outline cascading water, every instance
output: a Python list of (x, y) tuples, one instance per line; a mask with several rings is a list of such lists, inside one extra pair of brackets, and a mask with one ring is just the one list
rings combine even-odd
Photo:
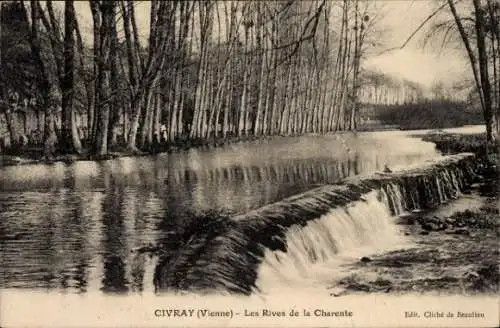
[(402, 237), (398, 230), (388, 204), (389, 199), (401, 210), (403, 199), (399, 190), (396, 186), (390, 185), (390, 195), (383, 190), (375, 190), (364, 195), (362, 199), (349, 204), (345, 207), (333, 209), (319, 218), (308, 222), (305, 227), (293, 226), (286, 232), (287, 252), (266, 250), (264, 259), (259, 269), (257, 285), (259, 290), (265, 293), (272, 292), (273, 289), (281, 289), (285, 286), (310, 286), (315, 285), (324, 286), (335, 277), (343, 274), (342, 264), (361, 257), (403, 246), (409, 245)]
[(398, 215), (404, 212), (404, 210), (406, 207), (406, 201), (404, 197), (403, 198), (404, 185), (397, 185), (394, 183), (389, 183), (386, 187), (382, 192), (382, 198), (389, 208), (392, 208), (395, 215)]

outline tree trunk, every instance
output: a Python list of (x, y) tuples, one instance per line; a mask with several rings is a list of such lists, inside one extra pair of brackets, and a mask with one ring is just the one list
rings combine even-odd
[(100, 51), (101, 37), (100, 33), (101, 25), (101, 16), (99, 6), (97, 1), (93, 1), (89, 0), (93, 21), (93, 62), (94, 84), (94, 112), (90, 114), (93, 116), (89, 118), (90, 128), (89, 130), (90, 138), (94, 143), (96, 132), (97, 112), (100, 111), (99, 105), (99, 101), (100, 97), (99, 95), (100, 89), (98, 76), (99, 72)]
[(123, 97), (120, 93), (119, 78), (119, 68), (120, 66), (118, 60), (118, 39), (116, 23), (113, 23), (110, 27), (110, 60), (109, 58), (110, 66), (110, 84), (111, 92), (109, 101), (110, 101), (109, 127), (108, 130), (108, 148), (115, 146), (117, 142), (118, 130), (118, 125), (120, 121), (121, 109), (124, 105)]
[[(84, 134), (84, 138), (87, 139), (89, 134), (92, 129), (92, 122), (95, 110), (95, 103), (93, 83), (92, 84), (93, 78), (89, 78), (86, 74), (83, 78), (85, 86), (86, 97), (87, 103), (87, 116), (86, 123), (87, 133)], [(82, 70), (86, 70), (85, 65), (84, 56), (85, 58), (85, 49), (83, 43), (82, 37), (80, 31), (78, 22), (75, 16), (75, 28), (80, 67)], [(81, 128), (83, 128), (83, 122)]]
[(132, 99), (131, 104), (131, 117), (128, 138), (127, 148), (132, 151), (137, 151), (137, 134), (139, 126), (139, 118), (142, 106), (143, 106), (143, 98), (142, 94), (138, 94)]
[(238, 130), (238, 135), (241, 136), (245, 133), (246, 122), (245, 121), (247, 117), (247, 108), (248, 76), (248, 56), (247, 51), (248, 53), (248, 35), (249, 37), (248, 27), (244, 21), (245, 26), (244, 27), (244, 31), (245, 35), (244, 40), (244, 50), (242, 55), (243, 69), (243, 77), (242, 86), (243, 88), (240, 101), (239, 119)]
[(359, 0), (355, 0), (355, 12), (354, 45), (353, 73), (352, 93), (351, 100), (352, 104), (350, 122), (350, 130), (356, 130), (357, 126), (358, 95), (359, 87), (358, 79), (361, 55), (360, 38), (360, 33), (361, 27), (359, 23), (359, 17), (358, 13), (359, 9)]
[[(262, 130), (261, 121), (261, 115), (263, 115), (263, 109), (265, 105), (264, 101), (265, 101), (264, 89), (265, 83), (265, 76), (264, 78), (266, 60), (265, 55), (266, 51), (264, 50), (263, 43), (264, 34), (263, 31), (263, 22), (260, 10), (256, 11), (256, 18), (258, 29), (256, 29), (256, 46), (260, 53), (259, 57), (260, 67), (260, 71), (258, 75), (258, 85), (257, 104), (257, 108), (254, 126), (253, 134), (257, 135), (261, 134)], [(256, 3), (258, 7), (261, 3)], [(257, 8), (260, 9), (260, 7)]]
[(149, 85), (144, 91), (144, 97), (145, 97), (142, 109), (140, 110), (139, 133), (139, 138), (140, 136), (139, 142), (136, 146), (140, 149), (147, 148), (146, 142), (148, 133), (149, 125), (148, 121), (151, 116), (152, 107), (151, 102), (152, 95), (154, 91), (152, 89)]
[(98, 67), (99, 97), (98, 106), (100, 109), (97, 114), (97, 118), (96, 137), (94, 141), (93, 150), (94, 154), (101, 156), (108, 154), (108, 139), (109, 119), (111, 107), (111, 60), (112, 36), (113, 24), (115, 24), (115, 1), (104, 0), (100, 7), (100, 13), (102, 18), (102, 22), (100, 30), (100, 58)]
[(6, 121), (6, 126), (9, 133), (10, 143), (10, 147), (15, 149), (19, 142), (19, 140), (20, 134), (18, 133), (17, 126), (16, 113), (12, 109), (10, 104), (7, 104), (7, 107), (4, 112)]
[(82, 149), (80, 138), (76, 126), (76, 122), (73, 104), (74, 92), (74, 48), (75, 44), (74, 40), (75, 22), (75, 11), (73, 1), (65, 1), (64, 21), (65, 19), (64, 53), (64, 74), (61, 82), (62, 102), (62, 113), (61, 150), (66, 153), (81, 153)]
[(486, 24), (484, 15), (484, 11), (481, 6), (480, 0), (473, 0), (475, 11), (475, 25), (477, 40), (478, 55), (481, 86), (481, 91), (483, 92), (484, 106), (483, 110), (485, 119), (487, 139), (489, 141), (494, 141), (496, 130), (494, 126), (496, 120), (494, 116), (492, 105), (492, 99), (490, 79), (488, 69), (488, 60), (486, 44), (485, 25)]

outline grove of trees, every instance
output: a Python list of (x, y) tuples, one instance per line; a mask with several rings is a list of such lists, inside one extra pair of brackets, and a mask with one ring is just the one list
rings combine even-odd
[[(12, 147), (34, 130), (38, 131), (46, 156), (56, 153), (88, 153), (103, 156), (115, 148), (132, 152), (153, 150), (157, 145), (162, 144), (267, 135), (287, 135), (356, 129), (358, 122), (360, 75), (367, 34), (372, 27), (371, 2), (359, 0), (329, 1), (325, 0), (309, 1), (290, 0), (264, 1), (149, 1), (149, 24), (147, 34), (140, 29), (136, 2), (130, 0), (112, 1), (87, 1), (92, 21), (91, 38), (82, 31), (73, 1), (2, 1), (0, 40), (0, 115), (4, 115)], [(24, 124), (19, 124), (17, 113), (25, 113)], [(35, 123), (27, 124), (28, 117), (34, 117)]]
[(424, 87), (418, 83), (405, 79), (398, 79), (389, 75), (377, 71), (369, 70), (365, 70), (361, 75), (361, 83), (359, 97), (361, 102), (371, 104), (388, 105), (420, 102), (424, 100)]

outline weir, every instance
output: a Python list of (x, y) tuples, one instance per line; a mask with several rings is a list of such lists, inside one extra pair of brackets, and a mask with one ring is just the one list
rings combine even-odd
[(263, 279), (269, 279), (269, 273), (273, 272), (273, 279), (282, 279), (291, 272), (303, 277), (315, 263), (326, 263), (340, 254), (362, 248), (366, 248), (374, 252), (399, 241), (402, 237), (396, 228), (395, 217), (407, 211), (434, 208), (447, 201), (458, 196), (474, 179), (474, 154), (464, 153), (437, 158), (417, 167), (409, 167), (404, 170), (390, 173), (377, 173), (367, 176), (357, 176), (346, 179), (339, 184), (322, 186), (244, 214), (229, 218), (217, 216), (198, 218), (181, 232), (169, 234), (162, 245), (159, 261), (155, 274), (154, 283), (157, 291), (224, 292), (246, 294), (261, 291), (266, 283)]

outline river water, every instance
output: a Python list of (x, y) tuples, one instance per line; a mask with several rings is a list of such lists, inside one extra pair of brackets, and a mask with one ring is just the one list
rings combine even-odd
[[(321, 185), (335, 183), (347, 177), (383, 170), (385, 166), (397, 170), (441, 156), (432, 144), (410, 136), (413, 132), (388, 131), (355, 134), (351, 133), (321, 136), (277, 137), (254, 142), (229, 145), (211, 150), (197, 150), (146, 157), (122, 158), (99, 162), (86, 162), (27, 165), (0, 168), (0, 288), (16, 288), (79, 292), (101, 291), (106, 292), (155, 292), (154, 275), (158, 267), (158, 257), (135, 251), (147, 245), (161, 245), (176, 231), (185, 231), (195, 218), (241, 214)], [(324, 222), (340, 234), (337, 241), (346, 250), (361, 248), (366, 244), (373, 251), (373, 246), (387, 240), (391, 245), (401, 244), (387, 209), (368, 196), (367, 202), (354, 204), (347, 214), (331, 215), (333, 219)], [(270, 274), (280, 264), (297, 266), (297, 258), (308, 251), (304, 238), (321, 238), (314, 230), (310, 233), (302, 231), (290, 232), (291, 258), (273, 259), (268, 255), (259, 275), (270, 278), (258, 284), (272, 286), (272, 281), (282, 279), (282, 275)], [(364, 224), (366, 213), (386, 221), (381, 224)], [(377, 239), (372, 241), (367, 229), (377, 229)], [(474, 131), (478, 128), (464, 128), (458, 132)]]

